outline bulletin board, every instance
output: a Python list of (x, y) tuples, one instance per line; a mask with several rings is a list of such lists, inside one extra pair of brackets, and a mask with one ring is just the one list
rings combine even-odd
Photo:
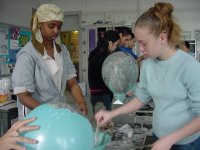
[(21, 49), (21, 48), (25, 46), (25, 44), (31, 40), (31, 31), (27, 28), (16, 26), (15, 25), (11, 25), (3, 23), (0, 22), (0, 64), (15, 64), (16, 62), (16, 55)]

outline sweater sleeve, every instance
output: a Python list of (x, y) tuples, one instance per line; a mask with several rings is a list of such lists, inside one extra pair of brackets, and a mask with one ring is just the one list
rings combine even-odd
[(186, 88), (188, 92), (188, 97), (190, 101), (191, 109), (195, 116), (196, 116), (200, 117), (200, 63), (196, 61), (193, 61), (192, 64), (189, 64), (186, 69), (187, 69), (186, 72), (184, 81), (185, 81)]
[(148, 86), (147, 75), (147, 62), (145, 61), (143, 61), (140, 71), (140, 82), (138, 83), (138, 87), (136, 89), (136, 97), (140, 99), (142, 102), (146, 104), (147, 103), (150, 101), (151, 101), (151, 96), (148, 90)]

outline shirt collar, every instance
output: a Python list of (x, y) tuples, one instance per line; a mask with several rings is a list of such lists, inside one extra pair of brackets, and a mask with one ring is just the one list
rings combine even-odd
[[(46, 50), (44, 46), (44, 54), (42, 58), (45, 60), (46, 59), (50, 59), (52, 58), (48, 55)], [(55, 59), (57, 55), (58, 54), (55, 44), (55, 42), (53, 42), (54, 56)]]

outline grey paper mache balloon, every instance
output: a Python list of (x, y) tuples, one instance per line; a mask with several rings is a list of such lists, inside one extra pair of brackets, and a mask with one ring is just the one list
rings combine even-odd
[(102, 67), (102, 76), (105, 83), (109, 89), (113, 92), (115, 100), (118, 100), (123, 103), (125, 101), (126, 93), (130, 90), (134, 91), (137, 84), (138, 75), (139, 71), (138, 66), (135, 59), (129, 54), (124, 52), (115, 52), (111, 54), (105, 59), (105, 60)]

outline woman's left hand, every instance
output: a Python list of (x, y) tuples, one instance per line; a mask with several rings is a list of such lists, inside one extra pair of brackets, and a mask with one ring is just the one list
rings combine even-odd
[(170, 149), (174, 143), (173, 142), (170, 138), (166, 136), (166, 137), (161, 138), (155, 142), (152, 146), (151, 150), (170, 150)]
[(79, 105), (78, 103), (79, 110), (85, 115), (87, 115), (88, 111), (87, 107), (85, 103), (80, 103)]
[(133, 91), (131, 90), (129, 90), (126, 94), (127, 97), (129, 97), (133, 96)]

